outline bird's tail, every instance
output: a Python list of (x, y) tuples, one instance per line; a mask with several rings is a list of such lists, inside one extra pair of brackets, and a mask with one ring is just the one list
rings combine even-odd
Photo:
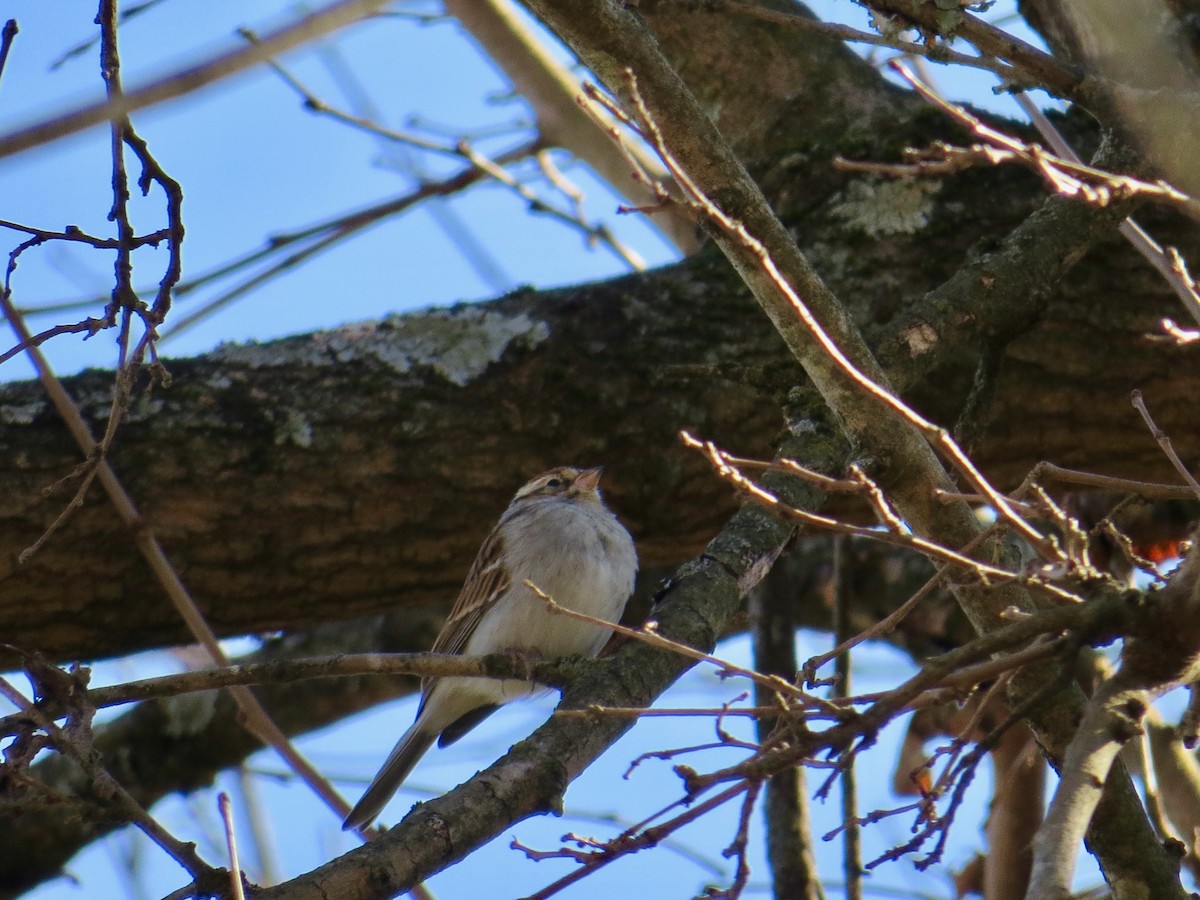
[(343, 823), (343, 830), (357, 829), (369, 824), (380, 812), (419, 760), (430, 747), (437, 733), (430, 734), (418, 719), (399, 740), (379, 772)]

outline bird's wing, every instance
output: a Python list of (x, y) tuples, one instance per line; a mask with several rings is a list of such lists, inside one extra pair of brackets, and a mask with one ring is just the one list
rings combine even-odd
[(432, 647), (434, 653), (457, 653), (461, 652), (484, 614), (507, 590), (511, 583), (511, 577), (504, 563), (503, 538), (498, 528), (485, 540), (469, 572), (447, 620)]

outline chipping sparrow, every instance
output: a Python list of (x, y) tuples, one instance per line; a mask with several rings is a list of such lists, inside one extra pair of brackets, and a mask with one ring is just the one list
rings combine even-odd
[[(572, 655), (595, 657), (610, 636), (610, 630), (551, 613), (523, 581), (530, 581), (565, 607), (609, 622), (618, 620), (632, 591), (637, 568), (636, 550), (628, 532), (602, 502), (598, 488), (601, 470), (560, 467), (541, 474), (522, 487), (482, 545), (451, 612), (432, 648), (433, 652), (479, 655), (513, 650), (549, 657)], [(436, 738), (440, 747), (453, 743), (506, 702), (537, 690), (529, 681), (475, 677), (423, 678), (421, 701), (414, 724), (401, 737), (378, 774), (344, 822), (343, 829), (359, 828), (373, 820)]]

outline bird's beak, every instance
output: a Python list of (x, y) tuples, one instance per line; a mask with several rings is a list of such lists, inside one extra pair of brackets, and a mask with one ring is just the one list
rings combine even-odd
[(603, 470), (601, 466), (581, 471), (575, 480), (574, 487), (580, 491), (594, 491), (598, 486)]

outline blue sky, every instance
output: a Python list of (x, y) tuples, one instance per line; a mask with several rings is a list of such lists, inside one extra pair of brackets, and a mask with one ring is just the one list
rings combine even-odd
[[(411, 189), (413, 176), (395, 171), (396, 155), (370, 136), (308, 113), (275, 74), (261, 68), (194, 96), (136, 115), (133, 122), (165, 169), (185, 185), (185, 279), (262, 245), (264, 236), (301, 227)], [(165, 356), (197, 354), (223, 341), (261, 340), (431, 305), (491, 297), (501, 291), (466, 261), (428, 205), (386, 223), (284, 275), (166, 344)], [(347, 29), (330, 45), (390, 125), (403, 126), (414, 117), (461, 134), (506, 127), (507, 134), (479, 139), (492, 152), (519, 142), (528, 113), (520, 102), (499, 99), (507, 85), (451, 23), (424, 24), (397, 18)], [(95, 2), (10, 0), (3, 15), (17, 17), (21, 28), (0, 85), (0, 130), (5, 131), (101, 95), (94, 50), (50, 70), (51, 62), (95, 33)], [(577, 233), (526, 212), (524, 202), (500, 187), (482, 187), (446, 204), (503, 269), (502, 285), (552, 286), (609, 277), (627, 270), (608, 252), (586, 248)], [(72, 224), (97, 234), (110, 234), (107, 135), (94, 130), (0, 164), (0, 218), (54, 230)], [(121, 29), (124, 81), (130, 86), (236, 42), (233, 29), (246, 25), (266, 32), (294, 9), (272, 1), (189, 3), (168, 0)], [(678, 785), (665, 763), (650, 763), (623, 781), (628, 760), (648, 749), (711, 741), (712, 722), (662, 718), (643, 722), (571, 788), (568, 809), (637, 819), (677, 797)], [(732, 875), (720, 853), (735, 832), (736, 807), (684, 830), (679, 840), (724, 869), (718, 876), (677, 848), (666, 847), (620, 862), (562, 894), (574, 898), (679, 896)], [(546, 850), (566, 831), (610, 836), (614, 825), (569, 818), (526, 822), (429, 884), (438, 897), (515, 897), (548, 883), (570, 868), (566, 863), (530, 863), (507, 846), (512, 837)], [(322, 806), (280, 774), (281, 764), (264, 752), (251, 760), (282, 876), (297, 874), (355, 845)], [(69, 867), (70, 875), (31, 894), (40, 900), (106, 896), (159, 896), (183, 883), (179, 869), (139, 836), (127, 833), (87, 849)], [(396, 703), (300, 741), (304, 751), (354, 798), (413, 715), (412, 700)], [(50, 246), (23, 255), (13, 282), (14, 301), (25, 308), (102, 295), (112, 286), (112, 257), (86, 248)], [(508, 707), (454, 748), (429, 754), (414, 774), (413, 784), (441, 791), (467, 777), (545, 718), (552, 699)], [(578, 166), (569, 172), (587, 193), (589, 216), (603, 219), (653, 265), (671, 261), (674, 252), (636, 217), (614, 215), (617, 200)], [(213, 791), (167, 799), (154, 810), (176, 835), (197, 841), (210, 861), (222, 863)], [(61, 373), (114, 363), (113, 337), (103, 333), (87, 342), (67, 335), (44, 348)], [(697, 669), (663, 699), (663, 706), (718, 705), (746, 689)], [(899, 728), (886, 731), (863, 777), (864, 811), (896, 804), (887, 792)], [(330, 70), (330, 56), (309, 49), (286, 58), (287, 65), (330, 103), (349, 103)], [(933, 896), (952, 896), (945, 868), (920, 876), (904, 861), (881, 868), (871, 882)], [(857, 685), (865, 691), (905, 678), (911, 663), (885, 646), (862, 652)], [(946, 858), (957, 867), (980, 845), (980, 814), (989, 778), (979, 777)], [(162, 653), (98, 666), (97, 681), (115, 681), (173, 668), (174, 660)], [(866, 829), (867, 858), (907, 838), (907, 820), (894, 819)], [(146, 249), (135, 257), (137, 285), (152, 285), (160, 278), (164, 252)], [(162, 227), (161, 197), (153, 195), (133, 205), (134, 223), (142, 231)], [(952, 84), (976, 102), (994, 102), (987, 75), (971, 75)], [(173, 315), (177, 321), (244, 275), (180, 301)], [(100, 312), (95, 308), (34, 318), (34, 329)], [(818, 835), (838, 820), (837, 801), (815, 808)], [(821, 852), (821, 870), (837, 881), (839, 844)], [(827, 635), (805, 635), (801, 658), (826, 649)], [(129, 881), (121, 859), (132, 851), (143, 861), (137, 881)], [(4, 380), (30, 377), (26, 363), (14, 359), (0, 373)], [(420, 794), (402, 793), (387, 811), (394, 822)], [(222, 780), (241, 813), (248, 804), (234, 776)], [(841, 1), (823, 5), (861, 23), (861, 10)], [(737, 639), (720, 652), (745, 663), (746, 643)], [(768, 877), (757, 840), (754, 882)], [(457, 164), (424, 159), (430, 172), (451, 172)], [(9, 250), (19, 238), (0, 229)]]

